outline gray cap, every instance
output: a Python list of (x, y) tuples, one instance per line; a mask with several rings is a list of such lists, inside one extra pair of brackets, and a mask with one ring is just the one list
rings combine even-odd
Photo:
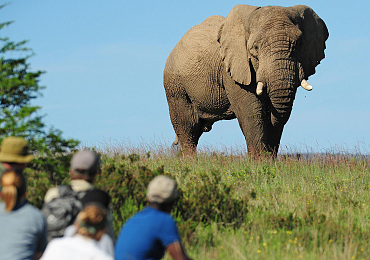
[(176, 182), (172, 179), (164, 175), (159, 175), (154, 178), (149, 184), (147, 190), (147, 201), (160, 204), (172, 202), (177, 198), (178, 198), (178, 191)]
[(92, 175), (97, 173), (98, 169), (100, 166), (100, 157), (96, 152), (88, 150), (81, 150), (76, 153), (72, 158), (71, 163), (71, 170), (78, 173)]

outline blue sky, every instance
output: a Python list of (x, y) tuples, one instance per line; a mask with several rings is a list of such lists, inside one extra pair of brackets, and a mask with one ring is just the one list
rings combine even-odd
[[(0, 0), (10, 5), (0, 10), (1, 23), (11, 20), (15, 22), (1, 33), (14, 41), (29, 40), (28, 47), (32, 48), (36, 54), (30, 61), (33, 70), (44, 70), (40, 84), (46, 86), (42, 97), (35, 100), (35, 104), (42, 106), (46, 124), (62, 130), (65, 136), (80, 139), (83, 145), (89, 146), (151, 143), (156, 142), (170, 144), (175, 136), (170, 120), (163, 84), (163, 71), (167, 57), (173, 48), (187, 30), (212, 15), (226, 16), (235, 4), (292, 6), (298, 4), (309, 5), (325, 21), (330, 35), (327, 42), (326, 57), (316, 69), (316, 74), (308, 79), (314, 90), (308, 93), (299, 87), (290, 119), (285, 127), (281, 143), (283, 149), (303, 151), (307, 149), (317, 151), (338, 150), (370, 152), (370, 93), (369, 80), (363, 77), (370, 74), (370, 52), (368, 47), (370, 40), (370, 0), (348, 1), (325, 1), (321, 0), (303, 1), (223, 1), (219, 0), (149, 1), (45, 0)], [(199, 146), (221, 148), (246, 147), (244, 138), (236, 120), (216, 122), (211, 132), (202, 135)]]

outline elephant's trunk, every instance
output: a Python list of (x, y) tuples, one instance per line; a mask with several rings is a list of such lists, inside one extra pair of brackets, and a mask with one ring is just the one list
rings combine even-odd
[(293, 103), (295, 96), (295, 88), (285, 88), (287, 89), (282, 89), (272, 90), (269, 95), (271, 102), (271, 123), (274, 127), (283, 126), (285, 125), (289, 118), (292, 110)]
[(270, 77), (266, 79), (267, 93), (270, 99), (271, 103), (271, 122), (274, 127), (286, 125), (285, 124), (288, 120), (291, 113), (292, 107), (296, 92), (297, 86), (299, 86), (299, 79), (297, 66), (295, 62), (289, 58), (285, 59), (275, 58), (271, 65)]
[(300, 83), (299, 82), (298, 70), (295, 62), (289, 58), (287, 59), (275, 59), (271, 64), (270, 72), (268, 73), (269, 77), (265, 78), (266, 86), (266, 91), (270, 101), (270, 122), (268, 128), (270, 128), (269, 135), (267, 138), (270, 148), (275, 155), (278, 151), (280, 141), (284, 126), (288, 120), (292, 111), (293, 101), (294, 101), (297, 87)]

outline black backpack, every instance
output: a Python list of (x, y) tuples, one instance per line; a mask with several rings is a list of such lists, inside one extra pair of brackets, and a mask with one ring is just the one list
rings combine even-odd
[(83, 207), (81, 200), (84, 196), (86, 192), (85, 191), (79, 192), (74, 192), (71, 186), (65, 185), (57, 185), (59, 196), (44, 204), (42, 208), (42, 212), (46, 219), (48, 231), (48, 241), (54, 238), (62, 237), (66, 228), (74, 223), (76, 217)]

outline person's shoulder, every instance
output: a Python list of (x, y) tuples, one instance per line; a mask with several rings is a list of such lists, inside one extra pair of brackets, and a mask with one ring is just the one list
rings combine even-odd
[(26, 203), (15, 211), (16, 216), (13, 217), (15, 217), (21, 222), (27, 225), (37, 228), (37, 230), (45, 230), (47, 227), (46, 220), (44, 216), (40, 210), (29, 203), (27, 201)]
[(74, 241), (71, 242), (71, 237), (56, 237), (58, 238), (54, 238), (48, 242), (46, 250), (50, 251), (54, 251), (56, 247), (57, 248), (63, 247), (61, 248), (67, 247), (68, 249), (68, 244), (73, 244)]
[(50, 188), (47, 192), (44, 197), (44, 203), (47, 203), (53, 200), (53, 199), (65, 196), (68, 196), (72, 194), (75, 194), (75, 191), (74, 191), (72, 186), (70, 185), (57, 185), (57, 186)]
[(95, 247), (94, 258), (92, 259), (101, 260), (113, 260), (113, 256), (110, 255), (101, 248), (99, 247)]
[(27, 216), (30, 217), (28, 216), (33, 216), (37, 218), (38, 219), (45, 220), (45, 218), (40, 209), (39, 209), (35, 207), (29, 203), (27, 203), (23, 206), (25, 211), (27, 211)]
[(148, 207), (147, 207), (142, 211), (144, 211), (148, 212), (148, 215), (150, 215), (154, 217), (162, 219), (166, 221), (174, 221), (173, 217), (168, 213), (154, 208)]
[(67, 240), (67, 242), (69, 238), (67, 237), (56, 237), (58, 238), (54, 238), (48, 243), (48, 247), (51, 247), (56, 245), (62, 243)]
[(73, 247), (85, 248), (84, 249), (85, 252), (88, 252), (89, 256), (89, 259), (109, 260), (113, 260), (113, 257), (111, 256), (106, 252), (99, 246), (97, 241), (90, 239), (86, 239), (86, 238), (82, 236), (77, 234), (77, 235), (70, 237), (64, 237), (64, 239), (59, 243), (73, 244)]
[(97, 251), (93, 259), (100, 260), (113, 260), (114, 258), (108, 254), (103, 251), (99, 251), (99, 254)]
[(30, 214), (34, 214), (39, 215), (37, 214), (42, 214), (40, 210), (31, 204), (27, 201), (26, 201), (23, 206), (19, 207), (22, 209), (26, 211), (31, 212)]
[(55, 198), (57, 198), (59, 194), (58, 189), (58, 187), (53, 187), (49, 189), (45, 195), (44, 200), (45, 204), (46, 203), (50, 201)]

